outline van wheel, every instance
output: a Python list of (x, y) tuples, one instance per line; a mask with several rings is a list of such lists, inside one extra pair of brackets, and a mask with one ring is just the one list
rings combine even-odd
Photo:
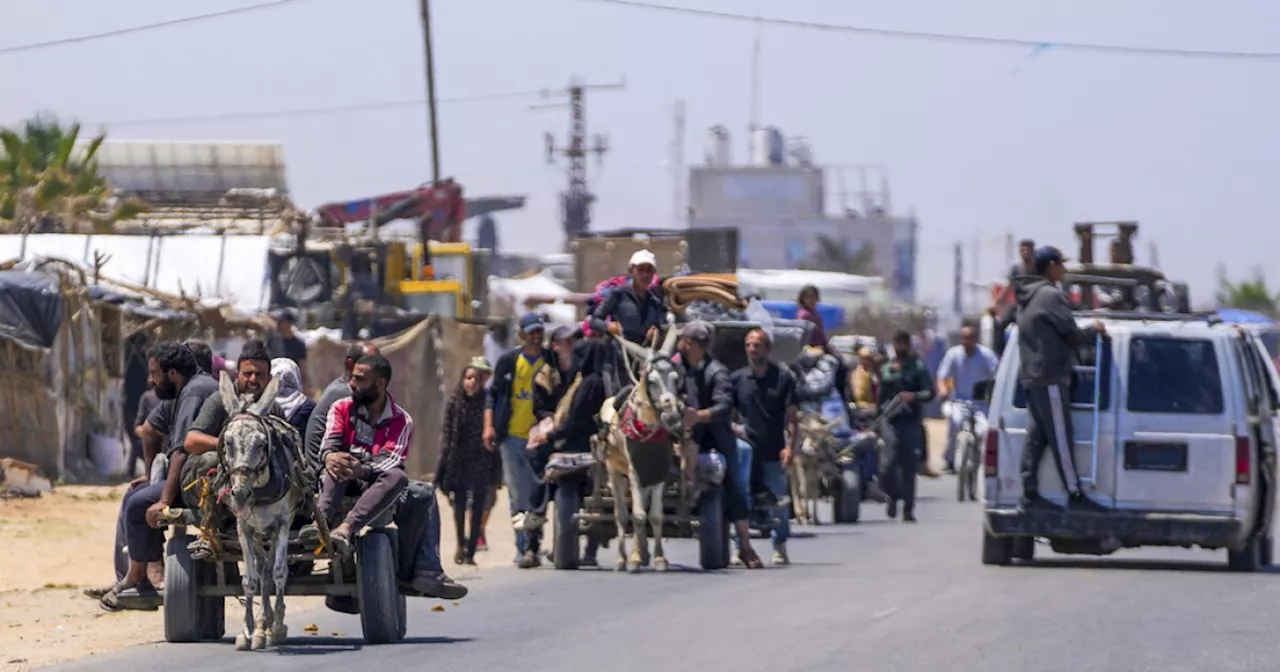
[(982, 561), (983, 565), (992, 565), (1005, 566), (1010, 564), (1013, 558), (1014, 544), (1014, 539), (1007, 537), (996, 537), (983, 527)]
[(1230, 570), (1240, 572), (1255, 572), (1264, 566), (1263, 557), (1263, 548), (1268, 540), (1260, 535), (1254, 535), (1244, 548), (1238, 551), (1234, 550), (1228, 550), (1228, 565)]
[(1026, 536), (1012, 538), (1011, 551), (1012, 559), (1028, 562), (1034, 561), (1035, 549), (1035, 537)]

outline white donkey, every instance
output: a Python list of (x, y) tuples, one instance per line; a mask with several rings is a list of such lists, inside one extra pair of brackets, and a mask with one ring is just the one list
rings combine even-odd
[[(245, 567), (242, 583), (244, 591), (245, 619), (244, 631), (236, 637), (236, 650), (257, 650), (283, 643), (286, 639), (284, 592), (288, 575), (288, 546), (290, 527), (296, 513), (311, 500), (306, 479), (300, 468), (298, 448), (301, 443), (296, 431), (285, 421), (268, 413), (278, 388), (277, 380), (270, 383), (256, 402), (251, 395), (239, 396), (228, 374), (224, 373), (220, 381), (220, 395), (229, 417), (221, 435), (219, 451), (222, 473), (229, 481), (227, 502), (237, 521), (237, 530)], [(253, 608), (255, 592), (262, 594), (262, 613), (255, 622)], [(322, 538), (327, 538), (327, 531), (322, 527)], [(275, 597), (274, 605), (269, 601), (273, 592)]]
[(839, 419), (827, 420), (817, 411), (807, 410), (801, 412), (797, 428), (801, 438), (800, 449), (791, 461), (789, 479), (793, 508), (798, 523), (819, 525), (818, 507), (822, 480), (839, 474), (831, 438), (833, 433), (842, 423)]
[(652, 527), (655, 540), (653, 562), (656, 571), (666, 571), (669, 566), (662, 546), (664, 489), (670, 475), (672, 451), (677, 451), (689, 488), (696, 463), (696, 449), (691, 454), (683, 426), (683, 372), (672, 360), (676, 339), (676, 327), (670, 323), (664, 341), (659, 349), (646, 348), (620, 338), (618, 340), (626, 356), (642, 361), (638, 380), (628, 366), (623, 366), (634, 385), (621, 407), (615, 404), (616, 398), (607, 399), (600, 411), (600, 421), (603, 428), (602, 460), (605, 464), (614, 501), (614, 515), (618, 530), (618, 558), (614, 567), (620, 572), (628, 569), (625, 526), (631, 521), (636, 545), (629, 558), (632, 572), (648, 565), (650, 560), (645, 523)]

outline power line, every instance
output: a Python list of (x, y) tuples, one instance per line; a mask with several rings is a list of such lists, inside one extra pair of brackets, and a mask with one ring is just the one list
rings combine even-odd
[[(183, 124), (216, 121), (229, 121), (316, 116), (366, 111), (374, 111), (425, 106), (428, 102), (424, 99), (396, 100), (333, 106), (285, 109), (270, 111), (237, 112), (187, 116), (121, 120), (99, 123), (106, 127)], [(438, 103), (466, 103), (537, 97), (549, 98), (552, 92), (545, 90), (532, 90), (528, 91), (487, 94), (438, 99)]]
[(164, 28), (216, 18), (253, 12), (307, 1), (309, 0), (271, 0), (257, 4), (209, 13), (90, 34), (34, 43), (0, 47), (0, 55), (24, 52), (84, 42)]
[(710, 18), (776, 25), (811, 30), (947, 42), (1043, 49), (1067, 50), (1106, 53), (1114, 53), (1240, 60), (1280, 60), (1280, 52), (1236, 51), (1149, 47), (1111, 44), (1022, 39), (878, 28), (759, 16), (662, 4), (637, 0), (585, 0), (597, 3)]

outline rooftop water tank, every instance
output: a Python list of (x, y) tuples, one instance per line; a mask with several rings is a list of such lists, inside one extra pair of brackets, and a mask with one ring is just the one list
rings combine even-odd
[(720, 124), (710, 128), (707, 133), (705, 152), (705, 163), (710, 166), (731, 166), (730, 142), (731, 138), (729, 130)]
[(784, 164), (785, 144), (782, 134), (777, 128), (772, 127), (756, 128), (752, 134), (752, 164), (758, 166), (779, 166)]

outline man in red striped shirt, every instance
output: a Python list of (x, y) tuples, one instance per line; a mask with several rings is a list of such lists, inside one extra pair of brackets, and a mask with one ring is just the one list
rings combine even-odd
[(335, 402), (329, 410), (320, 456), (324, 464), (319, 509), (332, 522), (340, 509), (343, 496), (352, 491), (359, 493), (358, 501), (345, 518), (330, 534), (330, 546), (335, 554), (344, 555), (350, 552), (352, 536), (401, 500), (408, 483), (404, 463), (413, 433), (413, 421), (407, 412), (394, 401), (386, 390), (391, 378), (391, 365), (382, 355), (365, 355), (354, 364), (349, 384), (353, 396)]

